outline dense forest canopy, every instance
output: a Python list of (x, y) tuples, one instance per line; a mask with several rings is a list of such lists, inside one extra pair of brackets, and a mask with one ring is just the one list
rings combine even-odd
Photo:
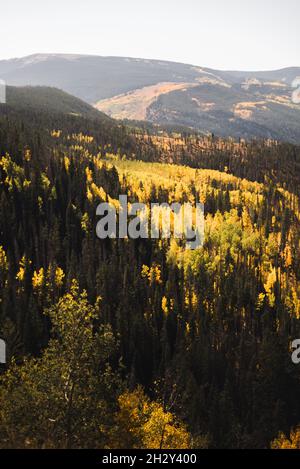
[[(291, 362), (291, 342), (300, 336), (300, 147), (273, 141), (236, 141), (202, 136), (188, 131), (174, 132), (152, 127), (125, 126), (107, 119), (23, 108), (4, 106), (0, 106), (0, 328), (8, 346), (8, 366), (2, 368), (0, 387), (0, 446), (5, 447), (212, 448), (261, 448), (294, 445), (299, 432), (293, 430), (300, 422), (300, 369)], [(201, 202), (205, 204), (206, 221), (204, 246), (194, 251), (187, 250), (176, 240), (98, 239), (96, 235), (96, 208), (100, 201), (117, 205), (119, 194), (127, 194), (130, 201), (153, 202)], [(291, 441), (283, 437), (291, 432)]]

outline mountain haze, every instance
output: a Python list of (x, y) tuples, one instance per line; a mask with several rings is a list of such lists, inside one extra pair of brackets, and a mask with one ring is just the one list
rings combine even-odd
[(206, 133), (214, 133), (221, 136), (239, 138), (269, 138), (300, 143), (300, 106), (292, 102), (292, 84), (295, 78), (300, 77), (300, 68), (294, 67), (272, 71), (245, 72), (241, 71), (221, 71), (185, 64), (164, 61), (116, 57), (105, 57), (77, 55), (37, 54), (24, 58), (0, 61), (0, 77), (10, 85), (19, 86), (42, 86), (59, 88), (94, 106), (101, 111), (117, 119), (145, 120), (159, 124), (177, 125), (191, 127)]

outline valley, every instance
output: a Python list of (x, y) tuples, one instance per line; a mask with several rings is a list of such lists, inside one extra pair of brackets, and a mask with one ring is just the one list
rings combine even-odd
[[(299, 183), (300, 147), (272, 140), (251, 141), (227, 139), (195, 132), (168, 130), (155, 126), (123, 125), (76, 99), (48, 87), (26, 90), (10, 88), (11, 104), (0, 105), (0, 332), (7, 345), (8, 372), (0, 369), (0, 446), (6, 448), (155, 448), (172, 449), (280, 447), (288, 443), (279, 432), (287, 434), (299, 423), (299, 371), (292, 361), (290, 344), (300, 335), (300, 293), (299, 286), (300, 226)], [(205, 204), (205, 236), (203, 246), (193, 251), (186, 249), (184, 241), (175, 239), (99, 239), (96, 235), (96, 208), (101, 201), (118, 209), (120, 193), (126, 195), (129, 203), (180, 203), (200, 201)]]

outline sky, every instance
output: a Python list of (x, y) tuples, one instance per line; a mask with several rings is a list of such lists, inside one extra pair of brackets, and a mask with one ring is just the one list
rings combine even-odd
[(24, 56), (36, 53), (67, 53), (133, 57), (177, 61), (217, 69), (234, 70), (269, 70), (292, 66), (300, 66), (300, 0), (87, 0), (0, 0), (0, 60)]

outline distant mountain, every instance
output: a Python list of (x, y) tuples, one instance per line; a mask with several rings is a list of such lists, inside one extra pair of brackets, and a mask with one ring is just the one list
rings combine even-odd
[(33, 85), (53, 86), (64, 90), (92, 104), (96, 103), (97, 101), (146, 86), (154, 85), (160, 82), (194, 82), (199, 76), (206, 75), (206, 71), (202, 73), (200, 68), (189, 65), (161, 61), (126, 58), (72, 55), (39, 54), (23, 58), (0, 61), (0, 77), (10, 85), (20, 86)]
[[(274, 83), (262, 83), (245, 88), (239, 84), (225, 86), (214, 83), (207, 83), (172, 92), (158, 97), (147, 109), (145, 119), (155, 123), (165, 124), (169, 123), (189, 126), (222, 136), (228, 136), (248, 138), (269, 138), (300, 143), (300, 106), (292, 103), (291, 97), (292, 91), (289, 87), (278, 82)], [(105, 106), (98, 105), (98, 108), (107, 112), (107, 102)]]
[(185, 64), (154, 60), (128, 58), (73, 55), (39, 54), (23, 58), (0, 61), (0, 77), (13, 86), (36, 85), (56, 87), (81, 99), (114, 118), (136, 120), (145, 120), (163, 125), (186, 126), (217, 135), (248, 138), (271, 138), (300, 143), (300, 105), (292, 102), (292, 84), (296, 77), (300, 77), (300, 67), (287, 68), (282, 70), (257, 72), (221, 71)]
[(32, 109), (63, 114), (75, 115), (91, 119), (111, 120), (110, 118), (87, 103), (65, 92), (55, 88), (40, 86), (33, 87), (31, 86), (20, 87), (8, 86), (6, 93), (6, 98), (8, 106), (20, 109)]

